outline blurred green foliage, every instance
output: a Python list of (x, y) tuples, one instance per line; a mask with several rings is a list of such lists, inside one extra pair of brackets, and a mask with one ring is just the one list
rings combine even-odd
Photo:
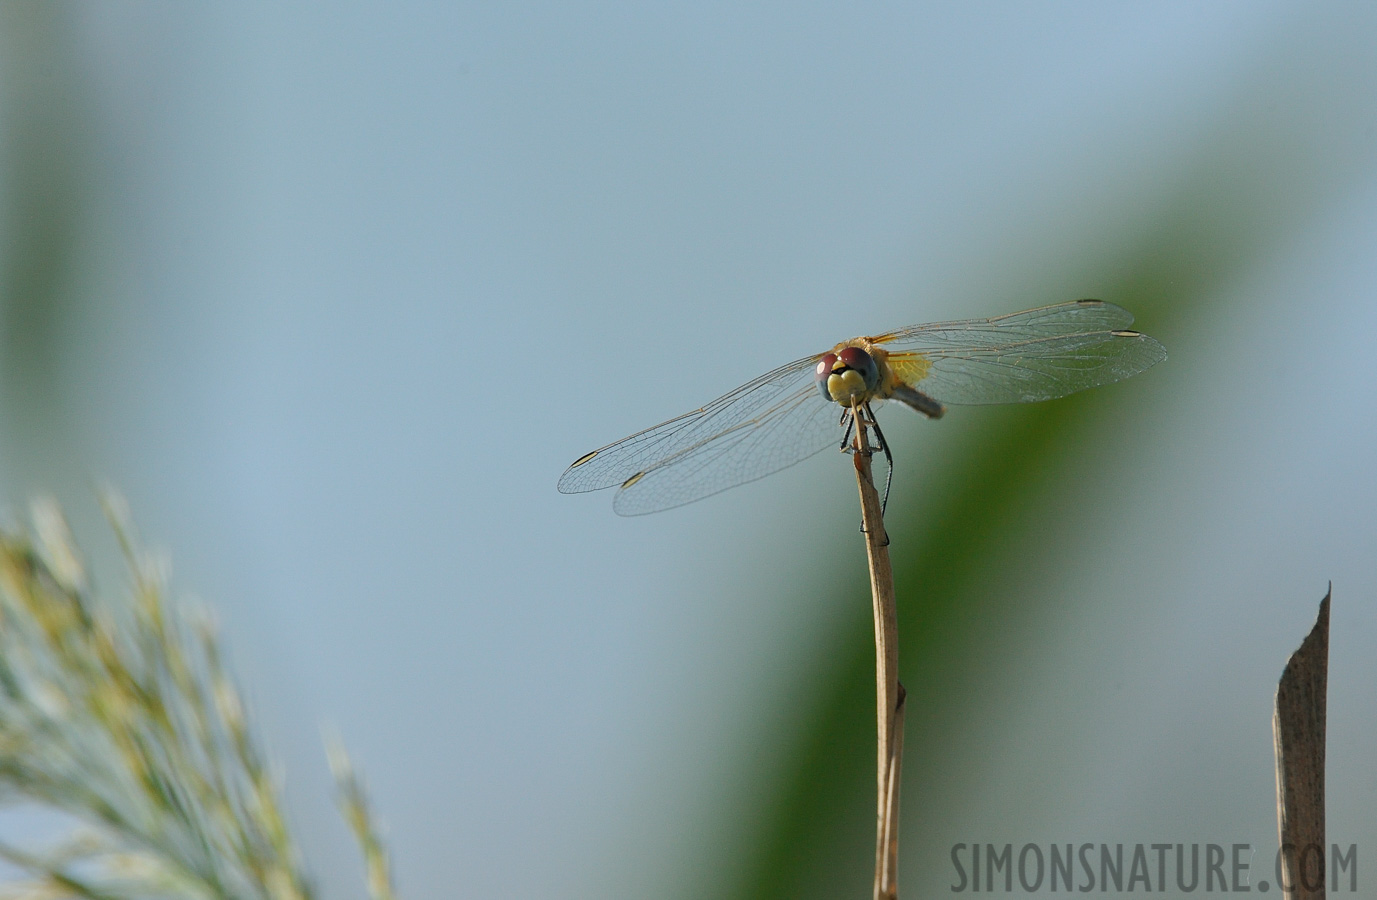
[[(912, 801), (950, 777), (942, 751), (943, 694), (962, 650), (991, 619), (1005, 616), (1026, 598), (1006, 593), (983, 597), (984, 569), (993, 558), (1039, 539), (1019, 512), (1077, 475), (1072, 460), (1095, 452), (1123, 422), (1125, 395), (1122, 384), (1031, 407), (1002, 409), (961, 425), (967, 433), (945, 467), (900, 459), (890, 511), (891, 533), (907, 536), (891, 547), (899, 605), (901, 679), (908, 689), (901, 860), (908, 842), (921, 842), (934, 833)], [(1132, 310), (1137, 328), (1162, 340), (1170, 353), (1187, 334), (1205, 325), (1201, 298), (1212, 296), (1307, 229), (1321, 212), (1370, 173), (1377, 154), (1356, 120), (1347, 135), (1316, 130), (1312, 90), (1353, 75), (1357, 59), (1337, 57), (1318, 69), (1309, 66), (1306, 48), (1287, 45), (1265, 61), (1221, 108), (1215, 131), (1182, 161), (1156, 214), (1140, 225), (1135, 245), (1123, 258), (1082, 260), (1081, 266), (1112, 286), (1097, 296)], [(751, 899), (833, 897), (839, 889), (860, 897), (870, 884), (873, 863), (874, 667), (872, 634), (858, 624), (835, 634), (831, 659), (818, 661), (820, 669), (841, 674), (810, 708), (796, 710), (808, 725), (796, 746), (781, 748), (780, 763), (788, 774), (748, 852), (749, 863), (732, 896)], [(1008, 295), (1053, 303), (1070, 297), (1046, 297), (1022, 284)], [(916, 504), (905, 488), (918, 482), (939, 485)], [(868, 585), (858, 582), (849, 602), (869, 610)], [(963, 614), (980, 599), (982, 616)], [(958, 427), (946, 420), (933, 427)], [(807, 590), (804, 580), (790, 590)]]
[(0, 450), (9, 469), (39, 483), (70, 461), (73, 445), (60, 388), (68, 341), (67, 318), (82, 296), (77, 286), (82, 262), (82, 244), (89, 236), (94, 170), (95, 133), (72, 28), (73, 7), (63, 3), (19, 2), (0, 5), (0, 410), (7, 427), (0, 431)]

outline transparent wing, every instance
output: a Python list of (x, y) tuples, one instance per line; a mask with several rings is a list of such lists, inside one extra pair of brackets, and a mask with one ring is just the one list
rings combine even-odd
[(731, 430), (718, 433), (649, 468), (642, 476), (618, 491), (613, 504), (614, 511), (622, 515), (639, 515), (679, 506), (765, 476), (792, 465), (831, 446), (838, 446), (844, 430), (840, 424), (843, 408), (822, 398), (812, 382), (810, 367), (809, 383), (777, 401), (759, 416)]
[(1125, 309), (1100, 301), (1082, 300), (992, 318), (913, 326), (873, 338), (891, 352), (890, 363), (900, 380), (945, 404), (983, 404), (1033, 402), (1060, 397), (1092, 387), (1116, 382), (1145, 370), (1166, 357), (1165, 348), (1151, 337), (1126, 330), (1133, 318)]
[(592, 452), (571, 465), (559, 480), (559, 491), (570, 493), (623, 485), (614, 502), (614, 510), (623, 515), (643, 514), (682, 505), (785, 468), (841, 440), (841, 407), (820, 397), (812, 374), (818, 354), (780, 367), (696, 410)]
[(919, 345), (926, 347), (945, 346), (984, 346), (1008, 343), (1013, 340), (1042, 338), (1081, 333), (1125, 330), (1133, 323), (1133, 315), (1121, 307), (1098, 300), (1078, 300), (994, 317), (910, 326), (872, 338), (877, 343), (896, 346)]

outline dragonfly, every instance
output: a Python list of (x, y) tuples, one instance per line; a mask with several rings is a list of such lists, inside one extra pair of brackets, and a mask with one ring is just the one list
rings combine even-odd
[(1164, 346), (1150, 336), (1129, 329), (1134, 317), (1120, 306), (1097, 300), (1079, 300), (994, 317), (918, 325), (840, 342), (830, 349), (777, 367), (702, 407), (578, 457), (562, 474), (557, 489), (567, 494), (617, 487), (613, 510), (623, 516), (641, 515), (681, 506), (779, 471), (834, 445), (847, 451), (855, 428), (870, 429), (893, 474), (892, 456), (873, 411), (891, 399), (935, 420), (951, 405), (1027, 403), (1048, 400), (1126, 379), (1167, 358)]

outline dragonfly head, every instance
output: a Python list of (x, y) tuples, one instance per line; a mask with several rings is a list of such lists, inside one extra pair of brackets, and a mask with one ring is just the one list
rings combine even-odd
[(815, 380), (822, 395), (827, 399), (849, 407), (855, 401), (866, 401), (875, 392), (880, 382), (880, 370), (875, 359), (861, 347), (845, 346), (821, 356), (815, 371)]

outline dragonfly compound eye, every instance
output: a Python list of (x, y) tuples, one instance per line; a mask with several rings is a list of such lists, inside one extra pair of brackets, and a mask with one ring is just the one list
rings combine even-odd
[(837, 355), (828, 352), (818, 361), (815, 371), (815, 381), (824, 398), (828, 400), (833, 399), (828, 390), (828, 379), (837, 361)]
[(879, 379), (878, 368), (873, 358), (861, 348), (845, 347), (837, 354), (830, 353), (823, 356), (817, 366), (815, 375), (820, 391), (826, 398), (848, 407), (855, 399), (865, 399), (877, 386)]
[(864, 381), (867, 390), (872, 390), (877, 386), (879, 378), (878, 368), (873, 358), (865, 351), (857, 347), (846, 347), (839, 354), (840, 361), (848, 368), (860, 373)]

